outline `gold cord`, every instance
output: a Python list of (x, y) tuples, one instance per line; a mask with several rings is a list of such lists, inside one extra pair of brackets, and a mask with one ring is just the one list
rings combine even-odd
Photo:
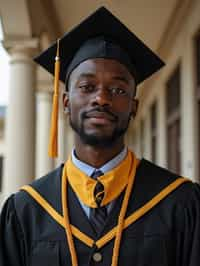
[(136, 158), (133, 157), (133, 154), (132, 156), (132, 160), (133, 166), (131, 169), (129, 176), (127, 187), (125, 193), (125, 194), (120, 212), (118, 220), (117, 230), (116, 232), (116, 236), (114, 244), (113, 254), (112, 258), (112, 262), (111, 266), (117, 266), (118, 264), (119, 253), (121, 240), (124, 225), (124, 221), (128, 205), (129, 200), (134, 182), (135, 178), (137, 162)]
[(72, 266), (78, 266), (78, 262), (75, 248), (72, 233), (69, 218), (69, 216), (67, 204), (67, 179), (65, 173), (66, 169), (64, 166), (63, 173), (64, 179), (62, 176), (62, 205), (63, 215), (65, 223), (65, 230), (68, 243), (71, 256), (72, 264)]
[[(127, 186), (120, 213), (117, 226), (116, 235), (113, 252), (112, 258), (112, 262), (111, 266), (117, 266), (119, 253), (121, 238), (123, 230), (124, 222), (124, 220), (127, 208), (129, 199), (134, 181), (135, 179), (135, 175), (137, 166), (137, 162), (138, 162), (134, 155), (132, 153), (132, 162), (133, 166), (131, 167)], [(63, 214), (65, 222), (65, 230), (68, 243), (72, 261), (72, 266), (78, 266), (78, 263), (77, 256), (73, 240), (72, 232), (70, 224), (68, 211), (67, 200), (67, 173), (66, 168), (67, 170), (66, 163), (63, 170), (62, 181), (62, 202)]]

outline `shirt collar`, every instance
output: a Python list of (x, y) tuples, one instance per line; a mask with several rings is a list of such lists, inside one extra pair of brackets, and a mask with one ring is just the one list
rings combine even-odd
[(99, 170), (103, 172), (104, 174), (116, 167), (126, 156), (127, 154), (127, 149), (125, 146), (122, 151), (116, 156), (111, 160), (98, 169), (95, 168), (81, 161), (76, 157), (75, 153), (75, 149), (72, 150), (72, 161), (77, 168), (78, 168), (87, 175), (90, 176), (94, 173), (92, 172)]

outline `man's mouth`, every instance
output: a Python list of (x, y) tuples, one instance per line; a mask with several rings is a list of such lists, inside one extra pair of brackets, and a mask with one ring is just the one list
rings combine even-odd
[(89, 118), (99, 118), (106, 119), (111, 121), (115, 121), (116, 119), (114, 116), (106, 112), (93, 111), (95, 112), (90, 112), (86, 114), (86, 117)]
[(115, 116), (107, 112), (95, 111), (91, 111), (87, 113), (86, 113), (84, 118), (86, 119), (90, 119), (91, 122), (95, 124), (99, 124), (104, 125), (109, 124), (115, 122), (117, 121), (115, 120), (117, 120)]

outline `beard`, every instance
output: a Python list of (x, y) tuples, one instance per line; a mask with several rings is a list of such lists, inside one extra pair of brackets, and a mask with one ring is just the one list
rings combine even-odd
[(94, 147), (103, 148), (109, 148), (113, 146), (119, 139), (120, 137), (124, 136), (124, 135), (128, 129), (129, 123), (131, 118), (131, 114), (130, 114), (124, 126), (120, 128), (115, 127), (111, 135), (109, 136), (100, 136), (94, 133), (92, 134), (88, 134), (85, 129), (84, 126), (84, 117), (82, 117), (80, 126), (71, 119), (71, 116), (69, 119), (71, 127), (78, 135), (84, 144), (89, 145)]

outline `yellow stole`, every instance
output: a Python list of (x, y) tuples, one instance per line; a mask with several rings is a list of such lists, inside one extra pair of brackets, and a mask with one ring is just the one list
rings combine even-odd
[(73, 163), (70, 157), (66, 164), (66, 175), (70, 184), (77, 196), (83, 203), (89, 207), (93, 208), (97, 207), (94, 196), (94, 190), (98, 179), (104, 186), (104, 197), (101, 203), (101, 207), (105, 205), (117, 198), (124, 189), (128, 183), (128, 179), (132, 168), (133, 167), (132, 162), (132, 155), (136, 159), (134, 155), (129, 151), (128, 152), (126, 158), (116, 167), (104, 175), (101, 176), (96, 179), (91, 178), (78, 169)]

